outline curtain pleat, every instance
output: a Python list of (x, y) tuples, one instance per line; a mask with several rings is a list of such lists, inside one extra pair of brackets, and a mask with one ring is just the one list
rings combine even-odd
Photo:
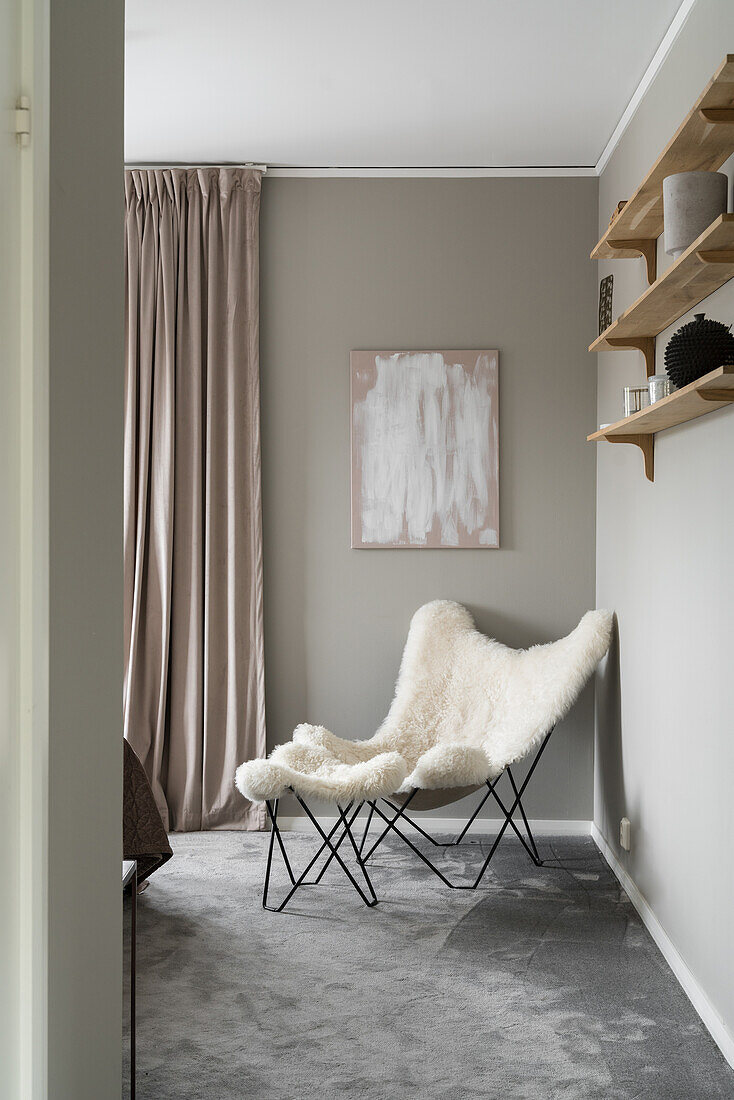
[(260, 175), (255, 169), (194, 169), (128, 170), (126, 175), (125, 565), (125, 734), (145, 768), (167, 829), (265, 828), (264, 807), (247, 803), (233, 787), (237, 764), (265, 754), (259, 391), (259, 296), (258, 243)]

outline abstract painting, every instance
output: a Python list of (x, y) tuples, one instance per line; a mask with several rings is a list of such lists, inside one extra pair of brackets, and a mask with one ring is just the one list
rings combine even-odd
[(351, 351), (352, 463), (352, 548), (497, 548), (499, 544), (499, 489), (498, 350), (417, 352)]

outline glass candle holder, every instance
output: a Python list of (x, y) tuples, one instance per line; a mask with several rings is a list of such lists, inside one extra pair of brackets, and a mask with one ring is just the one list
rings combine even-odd
[(656, 374), (648, 378), (648, 385), (650, 404), (654, 403), (668, 396), (672, 391), (672, 387), (670, 379), (667, 374)]
[(650, 404), (650, 394), (647, 386), (637, 387), (626, 386), (623, 391), (623, 399), (624, 417), (627, 417), (641, 410)]

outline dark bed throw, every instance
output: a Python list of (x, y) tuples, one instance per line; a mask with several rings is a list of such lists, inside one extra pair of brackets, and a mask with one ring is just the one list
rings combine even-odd
[(123, 858), (138, 861), (138, 883), (144, 880), (172, 857), (172, 852), (163, 823), (142, 765), (127, 741), (123, 739), (124, 751), (123, 823)]

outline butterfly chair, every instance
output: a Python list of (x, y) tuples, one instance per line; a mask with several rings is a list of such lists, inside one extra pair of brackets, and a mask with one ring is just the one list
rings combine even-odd
[[(271, 826), (262, 906), (280, 912), (300, 886), (320, 884), (327, 868), (336, 861), (367, 906), (377, 902), (366, 864), (388, 834), (396, 834), (448, 887), (470, 889), (477, 888), (506, 829), (511, 826), (535, 862), (541, 863), (521, 800), (555, 724), (566, 714), (609, 647), (612, 617), (610, 611), (589, 611), (570, 635), (556, 642), (516, 651), (477, 632), (467, 609), (452, 601), (435, 601), (421, 607), (412, 618), (393, 701), (385, 721), (373, 737), (364, 741), (343, 740), (321, 726), (299, 725), (291, 742), (276, 748), (267, 759), (252, 760), (238, 767), (235, 781), (242, 794), (252, 801), (265, 801)], [(473, 882), (453, 884), (399, 828), (403, 822), (434, 840), (407, 815), (408, 810), (434, 808), (486, 787), (486, 794), (455, 841), (461, 840), (487, 798), (493, 796), (505, 818), (489, 853)], [(293, 793), (322, 841), (318, 850), (299, 876), (294, 874), (278, 824), (278, 801), (287, 790)], [(292, 886), (279, 906), (267, 904), (274, 848), (277, 844)], [(336, 805), (337, 819), (327, 833), (308, 806), (310, 800), (328, 801)], [(535, 753), (523, 784), (517, 785), (510, 766)], [(514, 798), (506, 805), (494, 788), (506, 770)], [(369, 811), (366, 829), (358, 845), (354, 832), (355, 820), (365, 804)], [(375, 816), (384, 822), (382, 832), (366, 851), (369, 826)], [(314, 878), (308, 879), (324, 853), (327, 858)], [(528, 840), (513, 819), (519, 812)], [(355, 874), (343, 856), (346, 852)]]

